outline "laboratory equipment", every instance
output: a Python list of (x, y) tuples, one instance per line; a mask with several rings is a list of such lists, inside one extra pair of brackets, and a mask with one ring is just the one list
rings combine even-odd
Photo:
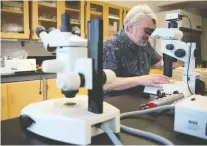
[[(114, 133), (120, 132), (120, 111), (115, 107), (107, 103), (103, 102), (103, 84), (107, 84), (114, 80), (116, 76), (114, 72), (110, 70), (103, 70), (102, 64), (103, 34), (103, 20), (91, 20), (88, 24), (88, 45), (86, 40), (76, 35), (71, 34), (69, 31), (68, 22), (70, 22), (67, 14), (62, 14), (62, 25), (60, 30), (52, 28), (47, 31), (40, 25), (36, 30), (37, 34), (43, 42), (44, 46), (48, 51), (52, 51), (56, 50), (56, 59), (52, 60), (47, 60), (43, 62), (42, 67), (43, 72), (57, 73), (57, 86), (62, 92), (66, 98), (62, 98), (34, 103), (27, 106), (21, 111), (20, 123), (23, 128), (37, 134), (51, 139), (74, 144), (90, 144), (92, 136), (98, 135), (104, 132), (99, 125), (103, 123), (107, 125)], [(88, 89), (88, 96), (75, 95), (80, 87)]]
[[(151, 35), (152, 38), (161, 38), (161, 48), (163, 53), (164, 71), (164, 75), (169, 76), (167, 77), (172, 77), (173, 62), (175, 62), (179, 60), (184, 62), (184, 70), (183, 74), (182, 81), (173, 81), (173, 80), (168, 84), (163, 84), (162, 88), (166, 94), (173, 94), (174, 91), (179, 91), (177, 92), (182, 93), (187, 97), (191, 96), (193, 94), (199, 94), (204, 93), (200, 91), (202, 90), (197, 90), (195, 89), (200, 89), (202, 87), (199, 73), (193, 72), (194, 67), (195, 69), (195, 64), (196, 44), (194, 43), (186, 43), (181, 41), (183, 34), (180, 30), (177, 29), (177, 21), (183, 18), (182, 14), (174, 13), (172, 14), (167, 14), (166, 16), (166, 20), (169, 21), (168, 28), (157, 28)], [(156, 94), (159, 89), (160, 91), (160, 88), (150, 87), (145, 87), (145, 88), (144, 92), (154, 94)]]

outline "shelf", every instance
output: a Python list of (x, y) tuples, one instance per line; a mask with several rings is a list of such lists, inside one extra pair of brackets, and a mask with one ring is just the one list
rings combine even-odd
[(39, 22), (40, 21), (53, 22), (58, 22), (56, 20), (43, 18), (38, 18)]
[(75, 25), (80, 25), (80, 23), (78, 22), (70, 22), (70, 24)]
[(100, 12), (90, 11), (90, 14), (95, 15), (103, 16), (102, 15), (102, 13)]
[(108, 17), (108, 18), (118, 20), (120, 20), (119, 16), (115, 15), (111, 15), (111, 13)]
[(45, 3), (39, 3), (38, 5), (43, 7), (56, 8), (56, 5), (52, 5)]
[(79, 12), (80, 12), (80, 10), (71, 8), (65, 8), (66, 11)]
[(3, 12), (15, 14), (23, 14), (23, 12), (19, 10), (15, 10), (5, 9), (1, 9), (1, 12)]

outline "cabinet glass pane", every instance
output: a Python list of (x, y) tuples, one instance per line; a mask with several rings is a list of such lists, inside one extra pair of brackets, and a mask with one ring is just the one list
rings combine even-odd
[(47, 29), (52, 27), (57, 28), (57, 2), (55, 1), (39, 1), (38, 4), (38, 24), (43, 26)]
[(90, 20), (97, 19), (103, 19), (103, 7), (99, 5), (93, 4), (91, 4), (90, 7)]
[(74, 34), (76, 34), (80, 36), (81, 34), (81, 7), (80, 9), (81, 5), (81, 2), (79, 1), (67, 1), (65, 2), (66, 10), (66, 14), (67, 12), (70, 16), (70, 22), (73, 35)]
[(118, 32), (120, 24), (120, 10), (118, 9), (113, 8), (109, 8), (109, 37), (114, 35)]
[(93, 4), (91, 4), (90, 9), (91, 11), (98, 12), (102, 13), (103, 11), (103, 7), (99, 5)]
[(23, 34), (24, 32), (24, 8), (23, 1), (2, 1), (1, 4), (1, 32), (8, 33), (19, 33)]

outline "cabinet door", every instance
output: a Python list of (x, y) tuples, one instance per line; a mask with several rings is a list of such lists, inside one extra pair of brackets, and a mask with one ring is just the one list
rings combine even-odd
[(121, 7), (119, 6), (108, 4), (106, 4), (107, 10), (108, 14), (107, 12), (108, 25), (107, 26), (103, 26), (106, 27), (103, 29), (109, 30), (105, 32), (105, 35), (107, 38), (112, 36), (116, 34), (122, 26), (122, 15), (123, 11)]
[(53, 27), (57, 29), (61, 28), (60, 27), (61, 21), (61, 15), (63, 11), (62, 4), (64, 2), (60, 1), (32, 1), (31, 13), (32, 21), (31, 25), (32, 27), (32, 39), (39, 39), (39, 38), (36, 34), (35, 30), (38, 25), (42, 25), (46, 30), (52, 27)]
[(1, 120), (5, 120), (8, 119), (8, 113), (7, 98), (7, 85), (5, 84), (1, 84)]
[(126, 16), (130, 9), (128, 8), (123, 8), (123, 12), (124, 10), (123, 15), (123, 26), (124, 24), (124, 20)]
[(60, 89), (58, 88), (57, 87), (56, 83), (56, 79), (48, 79), (47, 82), (47, 99), (61, 98), (65, 96), (62, 94)]
[(150, 73), (148, 74), (163, 74), (163, 70), (157, 69), (150, 69)]
[(78, 94), (76, 95), (88, 95), (88, 90), (84, 88), (80, 88)]
[[(29, 104), (41, 101), (43, 100), (43, 90), (42, 85), (39, 80), (35, 80), (37, 81), (29, 81), (12, 83), (8, 83), (8, 112), (9, 118), (14, 118), (20, 116), (20, 113), (23, 108)], [(41, 94), (40, 92), (41, 90)]]
[(70, 22), (72, 30), (73, 33), (78, 35), (82, 37), (86, 36), (84, 34), (84, 7), (84, 3), (86, 2), (82, 1), (68, 1), (66, 0), (64, 4), (65, 10), (66, 13), (70, 15)]
[(1, 38), (10, 38), (25, 39), (29, 39), (29, 14), (28, 5), (28, 1), (2, 1), (1, 4)]
[[(88, 25), (88, 21), (95, 19), (103, 19), (103, 27), (106, 28), (104, 27), (108, 24), (107, 13), (107, 8), (105, 7), (105, 3), (96, 1), (87, 1), (86, 4), (86, 15), (85, 30), (86, 37), (87, 37)], [(107, 34), (105, 33), (105, 29), (102, 30), (104, 31), (103, 38), (107, 38)]]

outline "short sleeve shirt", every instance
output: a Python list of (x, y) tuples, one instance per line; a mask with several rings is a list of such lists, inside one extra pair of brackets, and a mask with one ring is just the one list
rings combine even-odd
[[(124, 29), (120, 29), (118, 33), (110, 38), (108, 40), (104, 41), (103, 50), (103, 68), (105, 69), (109, 69), (113, 70), (116, 74), (117, 77), (127, 77), (140, 76), (149, 74), (150, 68), (153, 65), (157, 63), (162, 59), (160, 55), (157, 53), (155, 49), (153, 49), (149, 42), (146, 46), (139, 46), (133, 43), (129, 38)], [(144, 87), (138, 86), (134, 88), (132, 89), (135, 90), (135, 91), (140, 92), (143, 88)], [(105, 95), (109, 93), (122, 92), (120, 91), (104, 91)], [(129, 91), (132, 90), (131, 88)]]

